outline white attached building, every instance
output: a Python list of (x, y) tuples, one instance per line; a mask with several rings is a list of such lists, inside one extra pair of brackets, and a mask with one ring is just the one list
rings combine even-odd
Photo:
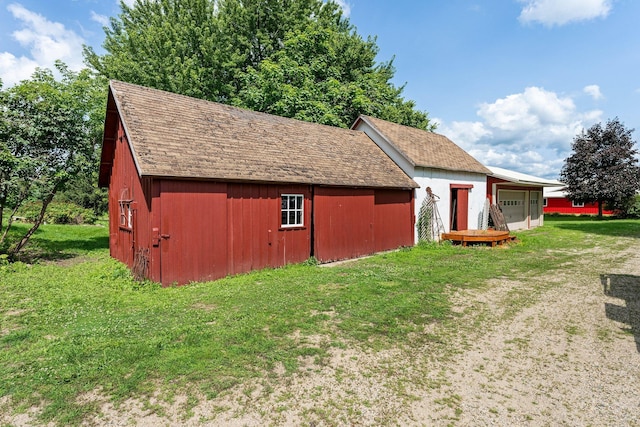
[(416, 218), (425, 198), (427, 186), (439, 199), (437, 206), (445, 231), (475, 229), (481, 228), (484, 204), (487, 196), (487, 175), (491, 173), (487, 168), (445, 136), (435, 133), (397, 124), (368, 116), (360, 115), (351, 128), (363, 131), (412, 178), (421, 186), (416, 190), (415, 207)]
[(543, 225), (544, 220), (543, 207), (543, 189), (547, 187), (561, 187), (565, 185), (556, 180), (551, 180), (492, 166), (488, 166), (491, 172), (487, 182), (488, 197), (492, 203), (498, 204), (510, 230), (528, 229)]

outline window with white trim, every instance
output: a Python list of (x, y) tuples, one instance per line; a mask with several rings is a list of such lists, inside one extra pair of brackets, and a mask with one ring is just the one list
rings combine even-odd
[(281, 194), (281, 225), (283, 228), (288, 227), (300, 227), (304, 226), (304, 197), (300, 194)]
[(576, 202), (572, 201), (572, 207), (584, 207), (584, 203), (582, 202)]
[(131, 201), (121, 200), (119, 202), (119, 225), (123, 228), (132, 229), (132, 214)]
[(543, 206), (546, 207), (548, 206), (548, 200), (549, 199), (545, 198), (543, 200)]

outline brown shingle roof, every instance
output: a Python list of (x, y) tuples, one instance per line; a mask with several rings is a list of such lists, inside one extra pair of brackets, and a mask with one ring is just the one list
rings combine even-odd
[(492, 173), (487, 168), (445, 136), (435, 133), (394, 123), (368, 116), (361, 115), (357, 121), (362, 120), (370, 125), (401, 153), (406, 158), (416, 166), (430, 168), (486, 174)]
[(415, 188), (417, 184), (410, 178), (363, 132), (310, 123), (251, 111), (112, 80), (110, 90), (125, 128), (141, 176), (153, 176), (265, 182), (277, 182), (366, 187)]

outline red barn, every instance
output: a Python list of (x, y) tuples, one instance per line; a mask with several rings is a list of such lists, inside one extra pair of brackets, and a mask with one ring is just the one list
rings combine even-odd
[(257, 269), (302, 262), (312, 256), (322, 262), (351, 258), (414, 243), (414, 188), (418, 187), (365, 133), (282, 118), (112, 80), (110, 85), (98, 185), (109, 188), (110, 255), (127, 264), (137, 276), (168, 284), (210, 280)]
[[(563, 188), (545, 188), (544, 193), (544, 213), (552, 213), (578, 215), (598, 215), (598, 203), (594, 202), (590, 203), (578, 203), (570, 200)], [(603, 208), (603, 215), (613, 215), (615, 211)]]

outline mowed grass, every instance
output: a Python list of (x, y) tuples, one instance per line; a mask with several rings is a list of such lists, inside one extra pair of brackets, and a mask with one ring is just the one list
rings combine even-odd
[(276, 367), (284, 367), (286, 374), (295, 374), (302, 356), (313, 356), (318, 364), (326, 363), (331, 347), (379, 349), (417, 347), (438, 338), (437, 333), (424, 334), (425, 325), (435, 323), (444, 325), (456, 321), (449, 298), (458, 288), (483, 287), (493, 278), (521, 279), (561, 269), (598, 243), (619, 252), (631, 244), (629, 237), (640, 238), (640, 221), (547, 217), (544, 227), (518, 234), (519, 243), (497, 248), (423, 245), (334, 266), (297, 265), (270, 269), (211, 282), (168, 288), (133, 281), (126, 267), (108, 256), (108, 228), (103, 226), (43, 226), (31, 241), (23, 262), (0, 264), (0, 410), (25, 411), (34, 406), (42, 408), (39, 421), (75, 425), (97, 410), (97, 403), (78, 397), (95, 390), (119, 402), (128, 398), (150, 396), (159, 386), (170, 394), (194, 387), (210, 398), (250, 378), (270, 376)]

